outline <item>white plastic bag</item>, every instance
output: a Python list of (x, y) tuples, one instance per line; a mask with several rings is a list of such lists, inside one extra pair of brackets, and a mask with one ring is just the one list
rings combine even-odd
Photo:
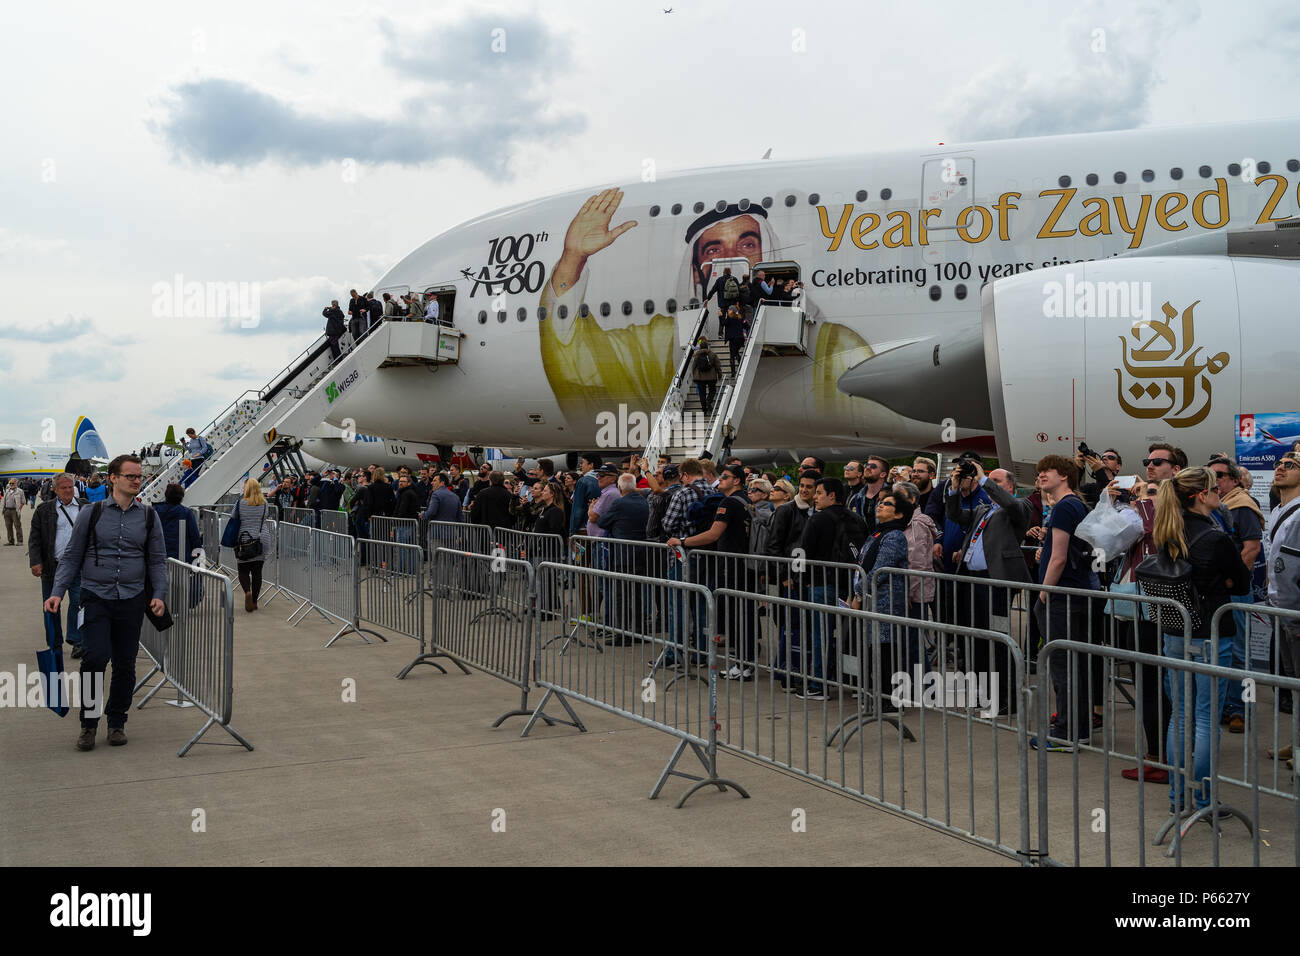
[(1140, 517), (1130, 509), (1118, 509), (1104, 490), (1097, 506), (1079, 524), (1075, 530), (1076, 535), (1090, 544), (1103, 555), (1103, 561), (1108, 562), (1126, 553), (1142, 536), (1143, 531)]

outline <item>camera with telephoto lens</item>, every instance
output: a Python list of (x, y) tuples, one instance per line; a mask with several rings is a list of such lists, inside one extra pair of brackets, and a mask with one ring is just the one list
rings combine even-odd
[(977, 472), (974, 461), (967, 459), (962, 459), (958, 465), (958, 476), (959, 480), (976, 477)]
[(1087, 446), (1086, 442), (1080, 442), (1077, 450), (1087, 458), (1100, 458), (1100, 455)]

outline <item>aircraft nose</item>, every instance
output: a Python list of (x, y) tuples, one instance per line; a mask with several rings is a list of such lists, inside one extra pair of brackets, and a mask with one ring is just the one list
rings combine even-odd
[(921, 421), (939, 423), (951, 418), (959, 428), (991, 429), (993, 425), (987, 389), (982, 337), (979, 327), (969, 330), (940, 335), (923, 336), (880, 347), (873, 356), (847, 370), (837, 381), (837, 387), (847, 394), (872, 400), (904, 416)]

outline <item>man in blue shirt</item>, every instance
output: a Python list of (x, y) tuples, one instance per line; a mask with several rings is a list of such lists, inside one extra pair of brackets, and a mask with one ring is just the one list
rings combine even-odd
[[(135, 663), (146, 604), (155, 615), (164, 613), (168, 585), (165, 546), (161, 522), (149, 520), (152, 508), (136, 500), (143, 477), (140, 457), (122, 454), (110, 462), (108, 472), (112, 495), (101, 506), (81, 509), (43, 609), (57, 615), (62, 598), (77, 576), (81, 574), (82, 638), (84, 650), (80, 671), (83, 701), (77, 750), (88, 751), (94, 748), (99, 716), (90, 716), (85, 705), (85, 688), (102, 687), (104, 671), (111, 659), (113, 672), (106, 709), (110, 744), (117, 747), (128, 742), (124, 730), (135, 681)], [(95, 701), (91, 713), (96, 712), (103, 701)]]
[(585, 533), (585, 528), (588, 518), (588, 507), (600, 494), (599, 484), (594, 471), (601, 463), (600, 455), (594, 453), (583, 453), (579, 466), (581, 476), (576, 483), (571, 507), (569, 532), (571, 536)]

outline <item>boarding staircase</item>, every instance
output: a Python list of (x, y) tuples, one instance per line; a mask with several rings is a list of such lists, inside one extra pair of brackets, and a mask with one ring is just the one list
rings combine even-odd
[[(453, 328), (434, 324), (387, 322), (370, 330), (357, 344), (346, 335), (342, 341), (346, 349), (337, 360), (332, 358), (327, 338), (323, 335), (259, 390), (245, 391), (200, 431), (214, 449), (186, 488), (187, 501), (199, 505), (216, 503), (247, 476), (261, 479), (263, 461), (277, 474), (301, 471), (300, 437), (312, 434), (329, 415), (338, 416), (344, 404), (381, 368), (398, 365), (458, 363), (460, 332)], [(160, 501), (168, 483), (182, 483), (189, 469), (180, 455), (152, 478), (141, 493), (145, 501)]]
[[(756, 310), (738, 366), (732, 366), (730, 347), (725, 339), (708, 336), (709, 327), (719, 325), (706, 306), (677, 313), (677, 324), (682, 357), (659, 412), (654, 421), (644, 458), (652, 465), (663, 454), (678, 462), (687, 457), (699, 457), (706, 452), (716, 460), (728, 454), (737, 436), (759, 364), (765, 356), (806, 354), (808, 320), (801, 309), (764, 303)], [(699, 339), (706, 337), (722, 368), (711, 410), (704, 410), (695, 386), (694, 365)]]

